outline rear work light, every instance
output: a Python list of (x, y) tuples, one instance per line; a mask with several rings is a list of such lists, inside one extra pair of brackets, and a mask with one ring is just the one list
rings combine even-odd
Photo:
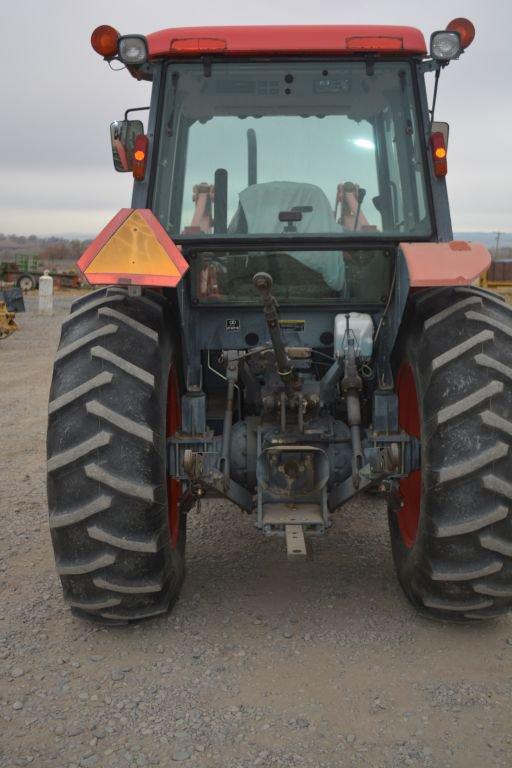
[(140, 181), (144, 179), (145, 175), (149, 145), (149, 141), (147, 135), (143, 134), (140, 134), (135, 138), (134, 145), (132, 167), (133, 176), (135, 180)]
[(465, 18), (460, 17), (453, 20), (449, 23), (444, 31), (436, 31), (431, 35), (430, 46), (430, 51), (432, 58), (445, 62), (458, 57), (472, 42), (475, 36), (475, 28), (471, 21)]
[(106, 25), (101, 25), (94, 30), (91, 36), (91, 45), (96, 52), (107, 59), (111, 59), (117, 56), (118, 52), (118, 43), (120, 36), (119, 32), (113, 27)]
[(461, 39), (459, 33), (455, 31), (437, 31), (431, 35), (430, 50), (432, 58), (441, 61), (448, 61), (458, 57), (462, 51)]
[(131, 66), (144, 64), (148, 58), (148, 53), (147, 42), (144, 36), (138, 35), (120, 36), (118, 43), (118, 48), (119, 58), (126, 66)]
[(437, 177), (443, 177), (447, 175), (447, 151), (444, 137), (441, 132), (433, 132), (430, 141), (431, 145), (434, 169), (434, 172)]

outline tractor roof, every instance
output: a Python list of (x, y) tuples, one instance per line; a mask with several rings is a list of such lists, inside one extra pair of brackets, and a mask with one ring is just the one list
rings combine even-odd
[(368, 53), (391, 55), (426, 55), (426, 47), (423, 35), (418, 29), (404, 26), (378, 25), (348, 25), (318, 26), (251, 26), (171, 28), (148, 34), (147, 39), (150, 58), (181, 55), (189, 56), (210, 54), (268, 56), (272, 54), (349, 55)]

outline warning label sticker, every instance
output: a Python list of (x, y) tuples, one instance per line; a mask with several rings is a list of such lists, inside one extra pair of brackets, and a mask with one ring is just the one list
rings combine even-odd
[(282, 330), (295, 331), (301, 332), (304, 331), (305, 325), (305, 320), (287, 319), (280, 319), (279, 324)]

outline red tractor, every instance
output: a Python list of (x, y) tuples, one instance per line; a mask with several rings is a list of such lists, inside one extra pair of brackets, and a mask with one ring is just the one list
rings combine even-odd
[(472, 284), (491, 262), (488, 251), (478, 244), (453, 240), (446, 188), (448, 125), (434, 122), (435, 95), (429, 107), (424, 77), (433, 73), (436, 89), (441, 71), (473, 41), (474, 27), (459, 18), (431, 36), (429, 54), (421, 31), (402, 26), (233, 27), (168, 29), (149, 35), (120, 36), (113, 27), (98, 27), (91, 44), (108, 62), (119, 60), (134, 78), (153, 82), (146, 124), (128, 117), (110, 126), (115, 168), (134, 175), (132, 208), (120, 210), (79, 260), (80, 269), (97, 290), (75, 301), (62, 329), (50, 397), (48, 444), (48, 491), (51, 533), (65, 598), (75, 613), (107, 622), (126, 622), (167, 612), (177, 597), (184, 577), (186, 514), (203, 497), (227, 499), (251, 516), (260, 535), (282, 537), (290, 559), (305, 556), (307, 542), (330, 531), (340, 507), (363, 489), (387, 498), (392, 549), (400, 583), (411, 602), (429, 616), (459, 621), (490, 618), (509, 610), (512, 603), (512, 323), (511, 308), (497, 296)]

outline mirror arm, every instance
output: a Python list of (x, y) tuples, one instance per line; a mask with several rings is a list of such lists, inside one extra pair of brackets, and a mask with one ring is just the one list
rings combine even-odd
[(146, 111), (150, 109), (150, 106), (145, 106), (147, 107), (131, 108), (127, 109), (124, 114), (124, 120), (128, 122), (128, 116), (131, 112)]
[(435, 75), (434, 91), (433, 94), (432, 106), (430, 110), (430, 131), (432, 131), (432, 125), (434, 121), (434, 117), (435, 109), (437, 98), (439, 78), (441, 72), (441, 68), (436, 70)]

